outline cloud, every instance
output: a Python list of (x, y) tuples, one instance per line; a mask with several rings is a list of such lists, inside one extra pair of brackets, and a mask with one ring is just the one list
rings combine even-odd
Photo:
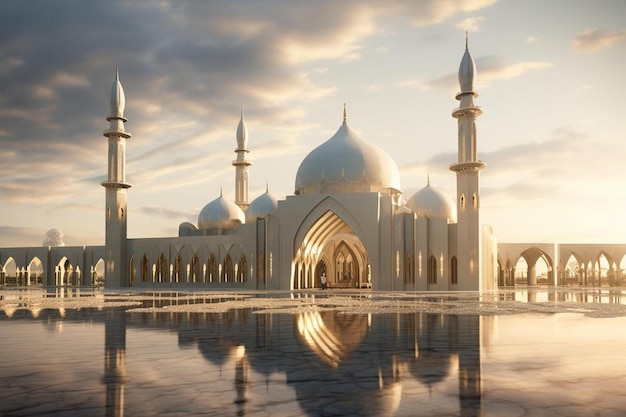
[(33, 246), (36, 241), (35, 246), (40, 246), (44, 239), (47, 230), (34, 228), (24, 227), (0, 226), (0, 241), (8, 241), (12, 242), (11, 247), (24, 247)]
[[(607, 178), (605, 186), (615, 177), (615, 186), (619, 187), (619, 179), (626, 175), (626, 167), (621, 162), (622, 150), (616, 150), (607, 154), (606, 149), (615, 149), (615, 145), (594, 140), (586, 133), (567, 127), (562, 127), (554, 130), (548, 138), (540, 141), (532, 141), (487, 152), (479, 152), (479, 159), (487, 162), (487, 168), (480, 173), (487, 178), (481, 192), (492, 201), (522, 201), (527, 205), (540, 200), (563, 201), (567, 201), (585, 189), (585, 198), (590, 198), (590, 191), (600, 197), (606, 188), (598, 187), (594, 183), (596, 178)], [(452, 152), (445, 152), (434, 155), (426, 160), (400, 166), (401, 174), (406, 177), (414, 177), (416, 173), (427, 172), (437, 177), (445, 178), (450, 176), (448, 168), (458, 157)]]
[(190, 218), (197, 217), (198, 212), (192, 212), (176, 210), (172, 210), (159, 207), (151, 206), (138, 207), (137, 214), (142, 214), (151, 216), (155, 216), (164, 219), (185, 219)]
[[(390, 2), (346, 0), (338, 7), (336, 1), (255, 1), (201, 2), (181, 0), (174, 2), (133, 2), (118, 0), (106, 3), (90, 0), (68, 3), (60, 0), (41, 2), (0, 2), (0, 87), (0, 161), (0, 193), (4, 204), (26, 204), (43, 207), (62, 207), (78, 203), (76, 210), (89, 203), (72, 201), (97, 195), (101, 202), (102, 190), (99, 184), (107, 170), (107, 143), (101, 132), (108, 127), (109, 94), (117, 62), (126, 94), (126, 128), (133, 136), (128, 143), (128, 180), (149, 193), (207, 181), (224, 172), (214, 168), (217, 164), (227, 170), (233, 155), (223, 144), (233, 140), (240, 103), (257, 113), (251, 118), (265, 129), (258, 139), (258, 158), (277, 155), (275, 146), (282, 146), (283, 155), (301, 150), (299, 139), (318, 126), (301, 122), (308, 117), (303, 105), (336, 94), (336, 86), (324, 84), (329, 61), (344, 62), (360, 59), (366, 40), (383, 32), (382, 22), (403, 22), (423, 26), (437, 23), (463, 13), (471, 13), (493, 4), (496, 0), (422, 0), (399, 0)], [(385, 47), (375, 52), (385, 53)]]
[(479, 16), (475, 16), (477, 17), (469, 17), (456, 24), (456, 27), (462, 30), (465, 30), (471, 32), (476, 32), (480, 31), (480, 23), (482, 22), (483, 18), (484, 17)]
[(542, 39), (541, 38), (533, 35), (529, 35), (526, 39), (526, 42), (530, 44), (533, 44), (538, 42)]
[(606, 32), (600, 29), (595, 28), (593, 29), (588, 29), (581, 34), (576, 36), (573, 41), (573, 48), (578, 51), (585, 52), (591, 52), (610, 47), (617, 43), (626, 39), (626, 30), (611, 32)]
[(401, 3), (408, 7), (406, 11), (416, 26), (423, 26), (442, 22), (460, 12), (473, 12), (490, 6), (496, 3), (497, 0), (452, 0), (424, 1), (416, 2), (412, 0), (407, 0)]

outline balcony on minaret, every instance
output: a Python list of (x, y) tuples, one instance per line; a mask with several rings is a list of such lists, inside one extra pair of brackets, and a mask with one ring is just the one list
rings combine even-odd
[(131, 138), (131, 134), (122, 130), (114, 129), (108, 129), (104, 131), (103, 132), (103, 136), (107, 137), (116, 136), (127, 139)]
[(452, 117), (456, 118), (471, 117), (478, 117), (483, 113), (483, 109), (479, 106), (468, 106), (464, 107), (457, 107), (452, 110)]
[(456, 172), (478, 171), (486, 167), (486, 163), (482, 161), (478, 160), (479, 161), (473, 161), (461, 162), (453, 164), (449, 167), (450, 170)]
[(105, 181), (101, 182), (101, 185), (106, 188), (119, 188), (126, 189), (131, 188), (132, 185), (130, 183), (117, 181)]

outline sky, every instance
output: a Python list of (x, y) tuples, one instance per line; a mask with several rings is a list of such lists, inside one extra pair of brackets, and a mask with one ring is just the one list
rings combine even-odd
[(457, 106), (458, 68), (465, 46), (465, 31), (469, 32), (469, 47), (477, 67), (478, 104), (485, 112), (478, 120), (478, 157), (488, 165), (481, 173), (481, 222), (490, 224), (499, 242), (626, 243), (626, 186), (626, 145), (621, 107), (626, 86), (626, 3), (622, 0), (478, 0), (252, 1), (4, 0), (0, 4), (0, 247), (41, 246), (49, 229), (61, 230), (65, 245), (100, 245), (104, 243), (104, 218), (107, 141), (102, 132), (108, 128), (109, 100), (117, 64), (126, 95), (127, 165), (129, 238), (177, 236), (179, 223), (196, 221), (202, 207), (221, 195), (234, 200), (236, 130), (242, 105), (249, 133), (250, 201), (268, 189), (280, 199), (293, 194), (298, 165), (309, 152), (332, 136), (341, 124), (344, 102), (350, 125), (364, 138), (381, 147), (397, 162), (405, 199), (429, 183), (455, 198), (456, 175), (448, 169), (457, 159), (457, 122), (450, 113)]

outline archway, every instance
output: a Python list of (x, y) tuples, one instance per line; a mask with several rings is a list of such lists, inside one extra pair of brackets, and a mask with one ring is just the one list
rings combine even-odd
[(572, 252), (564, 265), (563, 278), (563, 284), (568, 285), (579, 285), (583, 284), (583, 278), (581, 265), (582, 263), (578, 257)]
[(43, 283), (44, 270), (43, 265), (39, 257), (34, 257), (31, 261), (28, 266), (27, 278), (26, 285), (42, 285)]
[(105, 264), (103, 258), (99, 258), (94, 267), (92, 273), (92, 285), (100, 287), (104, 286), (105, 282)]
[[(526, 273), (526, 285), (555, 285), (555, 268), (552, 260), (546, 252), (536, 247), (532, 247), (527, 249), (520, 254), (526, 263), (527, 268)], [(519, 260), (516, 266), (516, 271), (518, 270)], [(517, 273), (516, 275), (516, 284), (517, 282)]]
[(57, 286), (71, 285), (75, 285), (77, 277), (78, 271), (75, 271), (74, 267), (68, 258), (64, 256), (55, 267), (56, 283)]
[(2, 268), (2, 281), (0, 284), (5, 285), (17, 285), (17, 280), (18, 270), (17, 265), (13, 257), (9, 257), (6, 261)]
[(298, 245), (292, 264), (292, 275), (291, 288), (294, 289), (319, 287), (319, 276), (322, 272), (326, 272), (329, 286), (343, 288), (368, 287), (368, 270), (369, 262), (366, 250), (362, 242), (347, 222), (333, 211), (329, 210), (321, 215), (308, 229), (300, 241), (298, 236), (294, 243)]

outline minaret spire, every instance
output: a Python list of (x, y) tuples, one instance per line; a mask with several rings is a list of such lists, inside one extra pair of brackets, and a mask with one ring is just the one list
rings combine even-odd
[(115, 78), (111, 91), (110, 102), (110, 115), (106, 118), (109, 123), (109, 129), (103, 132), (104, 136), (108, 138), (108, 176), (106, 181), (102, 182), (102, 186), (106, 188), (106, 232), (105, 243), (106, 247), (105, 262), (105, 287), (112, 288), (129, 286), (127, 270), (127, 189), (132, 186), (126, 182), (125, 173), (125, 150), (126, 142), (131, 136), (124, 128), (124, 123), (128, 120), (124, 117), (125, 103), (125, 93), (119, 78), (119, 68), (117, 64)]
[(477, 137), (476, 120), (483, 112), (481, 108), (475, 105), (474, 100), (479, 94), (474, 87), (474, 82), (476, 71), (475, 63), (468, 49), (468, 36), (466, 31), (466, 48), (459, 67), (459, 82), (461, 90), (456, 96), (460, 103), (459, 107), (452, 112), (452, 116), (458, 120), (458, 162), (450, 166), (450, 170), (456, 172), (457, 180), (457, 252), (458, 290), (481, 290), (482, 286), (481, 245), (481, 231), (479, 215), (480, 204), (479, 187), (479, 173), (487, 164), (477, 159)]
[(244, 118), (243, 104), (242, 103), (240, 113), (240, 121), (238, 125), (236, 135), (237, 147), (234, 152), (238, 155), (232, 164), (235, 168), (235, 202), (241, 209), (245, 211), (249, 205), (248, 198), (248, 167), (253, 164), (246, 158), (246, 154), (249, 153), (248, 147), (248, 130)]

